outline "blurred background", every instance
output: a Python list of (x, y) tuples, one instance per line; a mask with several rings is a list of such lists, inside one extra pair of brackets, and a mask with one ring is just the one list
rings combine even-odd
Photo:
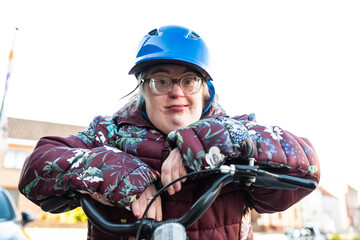
[[(322, 177), (319, 188), (301, 202), (285, 212), (268, 215), (253, 214), (254, 229), (259, 233), (291, 231), (309, 226), (315, 227), (326, 233), (351, 239), (359, 235), (360, 227), (359, 201), (360, 181), (358, 172), (360, 167), (359, 141), (360, 131), (359, 88), (360, 70), (360, 1), (331, 1), (278, 1), (242, 1), (230, 0), (221, 2), (205, 0), (176, 2), (155, 0), (117, 1), (113, 0), (39, 1), (12, 0), (0, 2), (0, 96), (5, 99), (1, 114), (0, 185), (7, 189), (13, 197), (19, 211), (29, 210), (38, 219), (27, 225), (30, 231), (37, 227), (74, 226), (84, 229), (86, 224), (79, 217), (60, 215), (48, 215), (22, 197), (17, 190), (17, 183), (24, 159), (30, 153), (41, 136), (50, 135), (64, 136), (85, 129), (96, 115), (111, 115), (125, 103), (128, 99), (118, 100), (137, 86), (134, 77), (127, 74), (133, 63), (138, 42), (148, 31), (163, 25), (174, 24), (189, 27), (205, 39), (212, 56), (211, 72), (216, 90), (223, 106), (231, 116), (245, 114), (256, 113), (258, 123), (279, 126), (299, 136), (308, 138), (314, 146), (321, 161)], [(13, 58), (8, 57), (12, 48)]]

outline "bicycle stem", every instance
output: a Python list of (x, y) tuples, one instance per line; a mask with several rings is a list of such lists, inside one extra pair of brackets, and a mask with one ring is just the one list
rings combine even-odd
[(217, 197), (221, 191), (223, 187), (232, 182), (234, 177), (233, 175), (226, 174), (224, 175), (220, 175), (206, 192), (210, 193), (212, 194), (208, 194), (202, 195), (190, 209), (188, 213), (192, 213), (190, 214), (186, 214), (178, 219), (174, 221), (178, 223), (182, 224), (186, 228), (190, 227), (193, 224), (204, 214), (214, 201)]

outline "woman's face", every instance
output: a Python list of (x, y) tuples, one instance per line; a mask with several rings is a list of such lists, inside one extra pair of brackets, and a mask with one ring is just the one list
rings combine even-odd
[[(203, 85), (198, 92), (186, 95), (182, 90), (179, 83), (174, 83), (172, 89), (168, 94), (160, 95), (155, 94), (151, 89), (148, 82), (143, 84), (145, 93), (144, 95), (146, 112), (152, 124), (161, 131), (166, 134), (170, 133), (170, 132), (179, 128), (184, 127), (199, 120), (201, 116), (203, 104)], [(145, 76), (145, 80), (153, 77), (162, 76), (169, 77), (173, 79), (180, 79), (186, 76), (200, 76), (197, 72), (188, 67), (181, 65), (163, 65), (159, 66), (156, 66), (148, 70)]]

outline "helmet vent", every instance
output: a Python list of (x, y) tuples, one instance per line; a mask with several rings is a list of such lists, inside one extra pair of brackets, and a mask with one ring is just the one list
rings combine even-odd
[(194, 39), (199, 39), (200, 37), (198, 34), (192, 31), (188, 33), (190, 34), (187, 35), (187, 38)]
[(150, 36), (158, 36), (159, 34), (158, 29), (155, 29), (151, 31), (148, 33)]

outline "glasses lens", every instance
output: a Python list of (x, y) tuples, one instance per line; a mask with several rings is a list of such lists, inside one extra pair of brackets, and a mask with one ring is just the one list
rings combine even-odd
[(150, 82), (150, 86), (155, 93), (160, 94), (166, 94), (171, 91), (172, 86), (172, 82), (171, 78), (165, 77), (155, 77), (157, 78), (152, 78)]
[(181, 87), (184, 92), (185, 93), (189, 94), (197, 92), (200, 88), (201, 84), (201, 78), (200, 78), (196, 76), (188, 76), (181, 79), (180, 84)]

